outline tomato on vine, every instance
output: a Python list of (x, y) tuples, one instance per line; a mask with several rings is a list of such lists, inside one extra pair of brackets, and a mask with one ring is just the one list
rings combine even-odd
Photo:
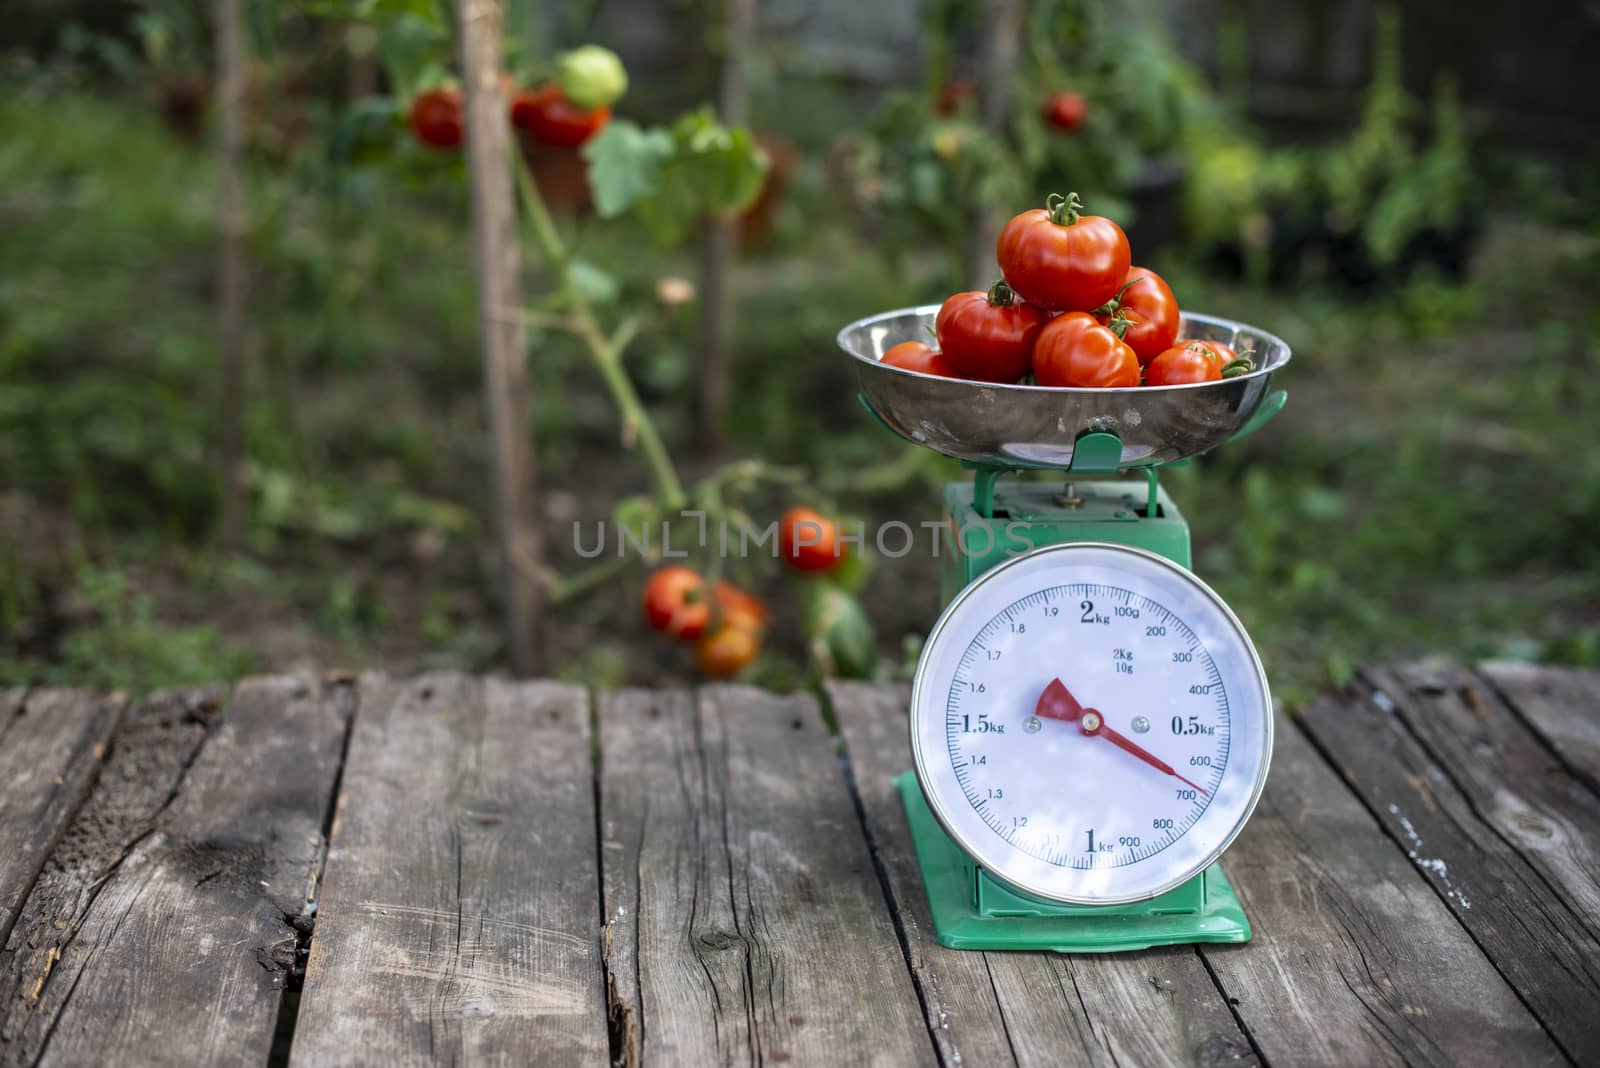
[(739, 621), (729, 620), (697, 641), (694, 651), (695, 661), (700, 671), (709, 678), (724, 679), (735, 676), (753, 661), (759, 653), (763, 641), (760, 631)]
[(1069, 90), (1055, 93), (1046, 99), (1042, 110), (1046, 122), (1060, 132), (1069, 133), (1077, 131), (1087, 118), (1088, 110), (1087, 100), (1081, 93)]
[(939, 352), (921, 341), (907, 341), (893, 346), (882, 355), (880, 362), (894, 367), (940, 377), (961, 378), (960, 373)]
[(705, 580), (696, 570), (680, 565), (669, 565), (654, 572), (646, 583), (643, 595), (643, 608), (646, 620), (652, 628), (676, 638), (691, 640), (700, 637), (705, 631), (711, 619), (711, 603), (705, 588)]
[(813, 572), (829, 570), (837, 566), (845, 557), (845, 548), (837, 524), (811, 508), (798, 506), (787, 510), (780, 519), (778, 542), (783, 558), (791, 567), (804, 572)]
[(614, 104), (627, 90), (628, 78), (621, 60), (613, 51), (597, 45), (585, 45), (558, 56), (557, 82), (564, 97), (580, 109), (596, 109)]
[(1116, 296), (1095, 311), (1096, 318), (1104, 325), (1119, 314), (1130, 321), (1123, 338), (1138, 357), (1141, 365), (1145, 365), (1174, 345), (1180, 325), (1180, 312), (1178, 303), (1170, 288), (1158, 274), (1145, 268), (1131, 265)]
[(972, 291), (955, 294), (944, 302), (936, 318), (936, 333), (944, 360), (964, 377), (995, 383), (1014, 383), (1029, 371), (1034, 344), (1047, 319), (1042, 309), (1019, 300), (1013, 288), (1004, 281), (997, 281), (988, 292)]
[(428, 146), (439, 149), (456, 149), (462, 144), (464, 130), (462, 108), (463, 99), (460, 89), (446, 87), (423, 90), (413, 98), (408, 115), (408, 125), (419, 141)]
[(515, 127), (527, 133), (540, 143), (553, 147), (573, 148), (584, 144), (600, 131), (610, 120), (612, 110), (607, 106), (584, 109), (571, 102), (557, 85), (549, 85), (537, 90), (519, 92), (512, 105), (511, 120)]
[(1120, 227), (1109, 218), (1081, 214), (1082, 205), (1076, 193), (1064, 197), (1051, 193), (1045, 209), (1030, 209), (1012, 218), (1003, 229), (997, 243), (997, 258), (1006, 282), (1028, 303), (1049, 310), (1093, 311), (1114, 297), (1125, 280), (1132, 259), (1127, 239)]
[(1108, 325), (1100, 325), (1091, 314), (1079, 311), (1068, 311), (1051, 320), (1040, 334), (1034, 350), (1033, 363), (1036, 381), (1042, 386), (1106, 388), (1139, 386), (1140, 366), (1134, 351), (1125, 343), (1119, 333), (1126, 328), (1126, 320), (1116, 318)]
[(726, 581), (718, 581), (714, 588), (714, 595), (720, 619), (724, 624), (734, 621), (762, 632), (768, 623), (768, 610), (763, 600)]

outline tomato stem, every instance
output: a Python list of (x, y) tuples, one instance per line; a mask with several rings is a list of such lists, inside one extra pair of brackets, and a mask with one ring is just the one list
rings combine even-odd
[(987, 295), (988, 303), (993, 306), (1006, 307), (1018, 303), (1017, 295), (1013, 289), (1005, 280), (1001, 279), (996, 281), (989, 289)]
[(1079, 219), (1083, 205), (1077, 193), (1073, 191), (1064, 197), (1056, 193), (1049, 194), (1046, 201), (1046, 209), (1052, 221), (1058, 225), (1067, 226), (1074, 225)]
[(1119, 310), (1111, 320), (1105, 325), (1119, 340), (1124, 339), (1128, 328), (1132, 325), (1132, 321), (1122, 314)]
[(1141, 277), (1127, 280), (1112, 298), (1092, 313), (1096, 315), (1113, 315), (1122, 307), (1124, 294), (1132, 286), (1145, 279)]
[(1222, 368), (1220, 373), (1223, 378), (1237, 377), (1248, 373), (1254, 370), (1254, 365), (1249, 358), (1241, 356), (1231, 361)]
[(522, 201), (533, 226), (534, 236), (547, 263), (556, 274), (571, 309), (566, 326), (585, 343), (592, 361), (610, 391), (622, 418), (624, 441), (636, 442), (654, 479), (661, 502), (667, 510), (681, 509), (688, 501), (677, 472), (655, 426), (623, 366), (622, 354), (637, 330), (638, 322), (629, 318), (608, 338), (600, 327), (589, 304), (572, 280), (570, 269), (571, 254), (556, 227), (535, 181), (520, 160), (513, 164)]

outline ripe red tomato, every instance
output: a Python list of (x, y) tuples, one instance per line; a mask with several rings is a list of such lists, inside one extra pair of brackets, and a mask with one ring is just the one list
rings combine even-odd
[(768, 610), (763, 600), (725, 581), (720, 581), (715, 584), (714, 593), (722, 624), (726, 625), (736, 622), (760, 632), (765, 629), (768, 619)]
[(611, 116), (611, 109), (607, 106), (584, 110), (568, 100), (557, 85), (550, 85), (533, 92), (521, 91), (513, 103), (511, 116), (513, 125), (529, 134), (538, 142), (553, 147), (577, 147), (588, 141), (607, 124)]
[(1049, 322), (1039, 336), (1033, 358), (1035, 378), (1040, 385), (1058, 387), (1130, 387), (1139, 385), (1140, 369), (1137, 357), (1131, 348), (1118, 336), (1115, 322), (1110, 326), (1101, 325), (1087, 312), (1072, 311), (1064, 313)]
[(458, 88), (435, 88), (418, 93), (412, 100), (407, 122), (419, 141), (428, 146), (441, 149), (455, 149), (461, 145), (463, 138), (462, 94)]
[(696, 639), (704, 633), (711, 618), (711, 602), (707, 594), (703, 577), (691, 568), (679, 565), (670, 565), (659, 569), (651, 575), (644, 589), (643, 607), (646, 620), (652, 628), (674, 637), (686, 640)]
[(1145, 371), (1144, 382), (1145, 386), (1167, 386), (1220, 380), (1223, 374), (1216, 355), (1205, 343), (1189, 341), (1168, 348), (1151, 361)]
[(1088, 109), (1087, 101), (1082, 94), (1075, 91), (1062, 91), (1051, 95), (1045, 102), (1043, 112), (1045, 120), (1058, 131), (1069, 133), (1074, 132), (1081, 127), (1087, 117)]
[(1180, 323), (1180, 312), (1175, 296), (1162, 278), (1154, 272), (1138, 266), (1130, 266), (1119, 294), (1095, 311), (1096, 319), (1105, 325), (1119, 312), (1130, 321), (1123, 339), (1134, 350), (1142, 366), (1147, 364), (1175, 344)]
[(781, 518), (779, 528), (779, 546), (784, 560), (795, 569), (808, 572), (829, 570), (837, 566), (845, 557), (845, 546), (839, 539), (838, 525), (810, 508), (797, 506), (786, 511)]
[(898, 368), (941, 377), (960, 378), (960, 373), (937, 351), (921, 341), (907, 341), (893, 346), (881, 357), (880, 362)]
[(936, 318), (936, 332), (943, 357), (960, 375), (976, 380), (1000, 383), (1014, 383), (1029, 370), (1034, 343), (1047, 318), (1041, 309), (1019, 300), (1010, 286), (1001, 280), (986, 293), (974, 291), (955, 294), (944, 302)]
[(1112, 298), (1125, 280), (1131, 260), (1127, 238), (1119, 226), (1108, 218), (1080, 214), (1081, 204), (1075, 192), (1065, 198), (1051, 193), (1045, 209), (1031, 209), (1012, 218), (1004, 227), (997, 243), (997, 259), (1006, 281), (1026, 301), (1043, 309), (1093, 311)]
[(702, 637), (696, 644), (694, 654), (697, 665), (702, 673), (711, 678), (723, 679), (732, 677), (745, 668), (760, 653), (761, 635), (759, 630), (731, 619), (726, 621), (715, 631)]

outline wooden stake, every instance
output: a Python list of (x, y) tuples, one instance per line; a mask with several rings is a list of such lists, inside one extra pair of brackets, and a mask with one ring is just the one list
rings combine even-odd
[[(1019, 0), (986, 0), (983, 13), (982, 63), (978, 89), (981, 122), (990, 131), (1003, 136), (1012, 115), (1013, 89), (1024, 10)], [(985, 291), (998, 277), (995, 248), (1005, 216), (992, 205), (980, 205), (973, 208), (969, 221), (966, 266), (968, 285)]]
[[(734, 320), (731, 275), (738, 248), (739, 222), (737, 216), (716, 216), (707, 221), (702, 277), (702, 328), (700, 378), (701, 431), (705, 445), (714, 446), (720, 443), (729, 384), (727, 351)], [(754, 38), (755, 0), (725, 0), (719, 105), (720, 120), (728, 126), (747, 122), (748, 98), (744, 60)]]
[(218, 158), (219, 293), (218, 332), (220, 363), (220, 396), (219, 487), (222, 541), (227, 548), (238, 549), (243, 541), (244, 368), (246, 339), (243, 312), (247, 282), (245, 250), (246, 224), (242, 200), (241, 159), (243, 133), (242, 106), (245, 61), (238, 0), (216, 0), (216, 103), (219, 121)]
[(483, 357), (485, 398), (493, 464), (493, 503), (506, 606), (506, 643), (514, 672), (529, 676), (541, 667), (540, 614), (541, 539), (534, 512), (535, 493), (523, 322), (514, 311), (522, 306), (507, 103), (502, 90), (503, 12), (499, 0), (459, 0), (462, 79), (466, 90), (466, 145), (470, 175), (475, 266)]

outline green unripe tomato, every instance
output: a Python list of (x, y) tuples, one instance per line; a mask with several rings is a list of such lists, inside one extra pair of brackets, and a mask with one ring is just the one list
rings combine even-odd
[(561, 55), (558, 61), (558, 79), (563, 95), (572, 103), (583, 109), (591, 109), (611, 105), (625, 93), (628, 85), (627, 74), (618, 56), (610, 50), (597, 45), (586, 45)]

